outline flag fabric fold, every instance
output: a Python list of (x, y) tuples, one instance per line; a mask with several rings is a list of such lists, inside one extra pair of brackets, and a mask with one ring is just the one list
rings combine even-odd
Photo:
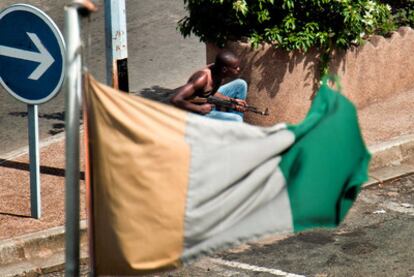
[(97, 275), (132, 275), (169, 267), (173, 267), (212, 251), (266, 235), (299, 231), (315, 227), (333, 227), (340, 223), (356, 198), (362, 184), (367, 178), (368, 163), (370, 158), (359, 129), (355, 108), (345, 97), (330, 88), (325, 81), (318, 93), (307, 116), (300, 124), (292, 125), (282, 123), (271, 127), (259, 127), (237, 122), (228, 122), (211, 119), (137, 96), (126, 95), (97, 82), (90, 76), (86, 76), (88, 86), (85, 91), (86, 111), (91, 183), (94, 267)]

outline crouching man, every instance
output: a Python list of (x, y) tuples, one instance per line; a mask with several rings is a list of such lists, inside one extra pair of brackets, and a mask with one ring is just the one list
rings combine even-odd
[[(240, 72), (240, 60), (235, 54), (229, 51), (222, 51), (216, 56), (215, 63), (207, 65), (206, 67), (194, 73), (189, 79), (186, 84), (175, 89), (175, 93), (169, 101), (176, 107), (189, 111), (204, 115), (211, 118), (232, 121), (238, 121), (242, 122), (245, 110), (247, 104), (245, 100), (247, 96), (247, 82), (241, 79), (237, 79), (222, 85), (224, 78), (235, 78), (239, 76)], [(235, 103), (234, 108), (224, 111), (207, 102), (208, 97), (213, 95), (217, 98)], [(205, 101), (199, 101), (204, 99)]]

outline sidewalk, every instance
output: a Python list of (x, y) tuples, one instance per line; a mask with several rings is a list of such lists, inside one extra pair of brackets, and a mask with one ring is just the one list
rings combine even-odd
[[(30, 218), (30, 184), (28, 151), (27, 147), (12, 152), (6, 155), (0, 156), (0, 203), (0, 276), (13, 276), (17, 274), (34, 273), (45, 273), (49, 270), (53, 270), (64, 262), (64, 230), (65, 218), (64, 214), (65, 204), (64, 196), (65, 190), (65, 148), (64, 134), (59, 134), (40, 143), (41, 199), (42, 215), (40, 220)], [(80, 182), (81, 202), (81, 236), (82, 244), (86, 246), (87, 240), (86, 233), (85, 192), (84, 173), (82, 169)], [(82, 257), (86, 257), (86, 247), (83, 248)], [(85, 167), (83, 161), (83, 155), (81, 155), (81, 168)], [(81, 143), (81, 152), (84, 147)]]
[[(64, 176), (65, 172), (64, 136), (60, 135), (58, 139), (54, 139), (44, 142), (40, 152), (40, 156), (42, 216), (40, 220), (30, 218), (30, 190), (29, 163), (28, 154), (24, 152), (6, 160), (0, 156), (0, 196), (2, 200), (0, 203), (0, 240), (1, 240), (58, 226), (64, 225), (64, 192), (65, 180)], [(84, 176), (81, 172), (81, 218), (85, 219), (84, 196), (85, 189), (84, 180)], [(83, 169), (83, 157), (81, 157), (81, 166)]]
[[(23, 149), (0, 157), (0, 276), (15, 276), (24, 272), (46, 273), (63, 263), (64, 237), (64, 187), (65, 183), (64, 174), (64, 135), (61, 134), (41, 143), (40, 163), (41, 167), (42, 218), (38, 220), (30, 219), (30, 203), (28, 157), (27, 150)], [(366, 185), (381, 182), (402, 175), (414, 172), (414, 119), (412, 113), (414, 109), (414, 90), (387, 101), (369, 106), (359, 112), (360, 120), (365, 139), (373, 156), (370, 172), (371, 179)], [(81, 199), (82, 241), (86, 246), (85, 201), (85, 189), (83, 169), (83, 155), (81, 155)], [(83, 252), (83, 257), (88, 254)]]

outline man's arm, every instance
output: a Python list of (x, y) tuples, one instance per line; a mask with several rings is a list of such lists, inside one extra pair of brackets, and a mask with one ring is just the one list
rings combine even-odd
[(184, 85), (180, 87), (175, 90), (175, 95), (169, 101), (175, 106), (182, 109), (202, 114), (207, 114), (213, 109), (213, 105), (207, 103), (205, 104), (199, 105), (191, 103), (188, 99), (198, 90), (204, 89), (207, 84), (208, 78), (207, 74), (201, 72), (190, 78), (190, 80)]
[(237, 103), (237, 104), (234, 109), (237, 111), (242, 112), (246, 112), (247, 103), (246, 101), (242, 99), (232, 98), (224, 95), (218, 91), (214, 94), (215, 97), (228, 101), (233, 101)]

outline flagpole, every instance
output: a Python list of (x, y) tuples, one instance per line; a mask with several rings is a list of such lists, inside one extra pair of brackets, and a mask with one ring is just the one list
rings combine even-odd
[(81, 49), (82, 45), (81, 40), (79, 13), (88, 14), (96, 9), (95, 5), (88, 0), (76, 0), (71, 4), (65, 6), (65, 30), (66, 52), (65, 114), (66, 143), (65, 148), (66, 163), (65, 176), (65, 212), (66, 216), (65, 227), (65, 276), (79, 276), (80, 238), (80, 217), (79, 212), (80, 208), (79, 181), (80, 174), (79, 163), (80, 113), (80, 109), (82, 97), (82, 71)]

